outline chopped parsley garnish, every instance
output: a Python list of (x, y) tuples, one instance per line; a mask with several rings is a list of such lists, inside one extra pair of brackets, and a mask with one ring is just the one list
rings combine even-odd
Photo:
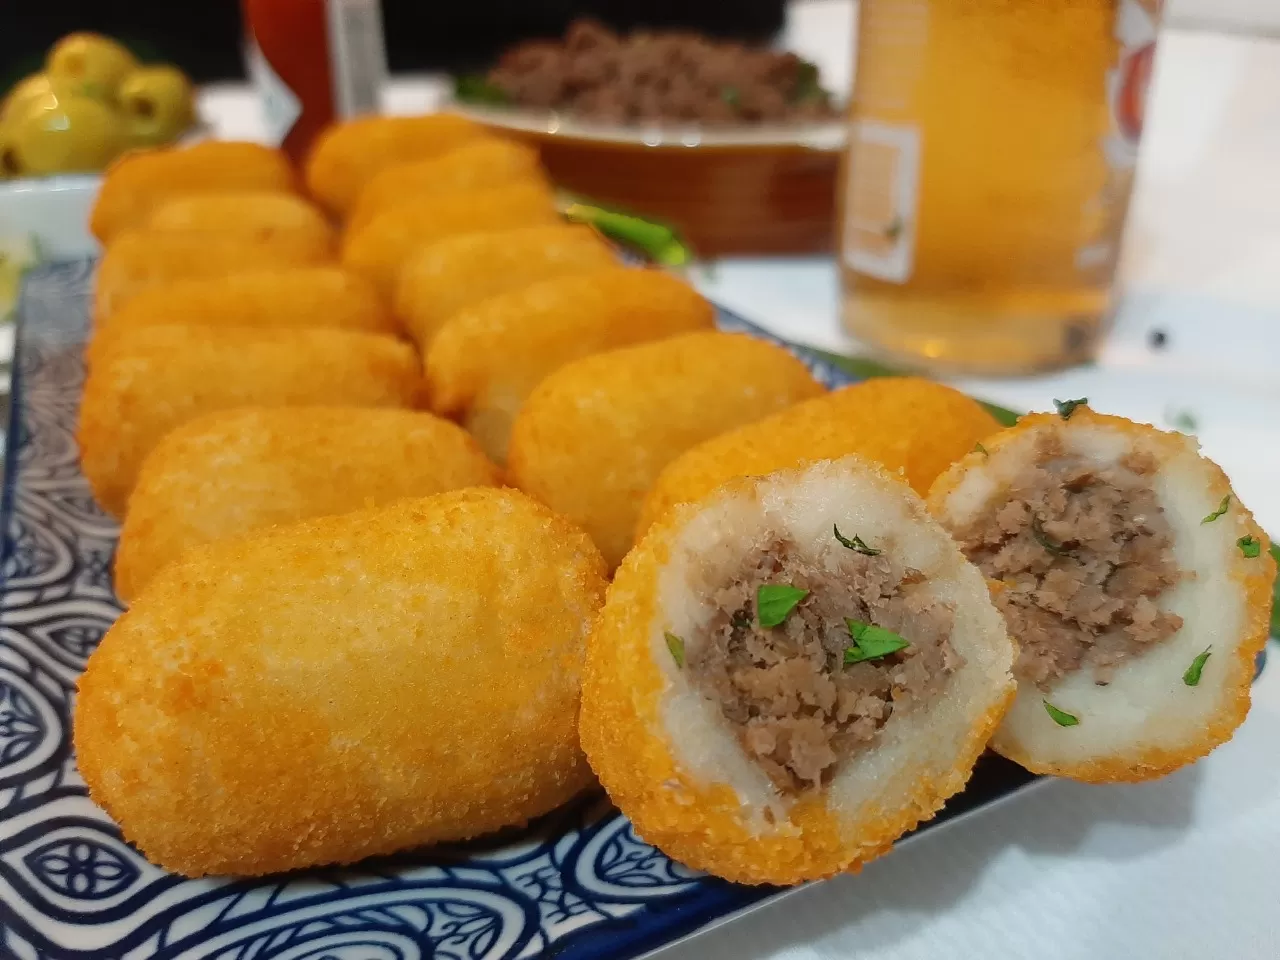
[(844, 650), (843, 663), (849, 665), (879, 659), (906, 648), (910, 644), (899, 635), (887, 629), (851, 618), (844, 618), (853, 644)]
[(896, 242), (900, 237), (904, 229), (905, 225), (901, 216), (896, 216), (883, 230), (883, 237), (891, 242)]
[(723, 101), (732, 108), (736, 110), (740, 104), (740, 93), (736, 86), (729, 85), (721, 88), (720, 94)]
[(808, 595), (808, 591), (785, 584), (766, 584), (759, 587), (757, 591), (757, 614), (760, 625), (764, 627), (773, 627), (782, 624), (800, 601)]
[(1211, 655), (1211, 648), (1206, 648), (1203, 652), (1196, 657), (1184, 673), (1182, 678), (1185, 685), (1195, 687), (1200, 681), (1202, 672), (1207, 660)]
[(685, 664), (685, 649), (684, 640), (679, 636), (667, 631), (665, 635), (666, 644), (678, 668), (683, 668)]
[(1261, 544), (1260, 540), (1252, 535), (1247, 535), (1237, 540), (1237, 544), (1240, 549), (1243, 556), (1250, 559), (1259, 557), (1261, 552)]
[(1231, 495), (1229, 494), (1224, 496), (1216, 510), (1206, 516), (1201, 520), (1201, 524), (1206, 524), (1212, 522), (1221, 517), (1228, 511), (1231, 499)]
[(1069, 419), (1074, 412), (1079, 406), (1086, 405), (1088, 401), (1087, 397), (1078, 399), (1062, 401), (1054, 399), (1053, 403), (1059, 415), (1064, 421)]
[(1033, 516), (1030, 526), (1031, 533), (1036, 541), (1048, 551), (1056, 556), (1071, 556), (1071, 551), (1063, 545), (1054, 541), (1044, 532), (1040, 516)]
[(454, 97), (458, 102), (494, 106), (510, 104), (510, 98), (505, 90), (490, 81), (486, 76), (479, 74), (458, 75), (454, 81)]
[(1190, 411), (1184, 410), (1172, 410), (1165, 413), (1166, 418), (1173, 427), (1180, 432), (1193, 435), (1198, 429), (1198, 421)]
[(1056, 707), (1046, 700), (1042, 700), (1047, 713), (1059, 726), (1066, 727), (1074, 726), (1079, 724), (1079, 718)]
[(879, 549), (870, 547), (857, 535), (851, 538), (844, 537), (839, 530), (837, 525), (833, 525), (833, 530), (835, 538), (845, 547), (867, 556), (878, 556), (883, 552)]
[(989, 457), (989, 453), (985, 447), (981, 442), (977, 442), (974, 447), (974, 451), (982, 454), (984, 458)]
[(819, 71), (817, 65), (809, 61), (801, 60), (797, 66), (795, 86), (792, 96), (793, 101), (798, 102), (825, 100), (827, 96), (826, 91), (820, 86)]

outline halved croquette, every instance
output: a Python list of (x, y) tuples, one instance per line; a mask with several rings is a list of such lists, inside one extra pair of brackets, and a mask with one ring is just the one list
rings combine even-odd
[(849, 870), (886, 851), (900, 835), (934, 814), (965, 782), (1012, 695), (1014, 649), (980, 575), (910, 489), (877, 466), (852, 457), (727, 483), (706, 498), (667, 513), (627, 557), (614, 580), (589, 645), (581, 724), (583, 748), (603, 785), (643, 838), (690, 866), (739, 882), (792, 884)]
[(1274, 568), (1265, 536), (1217, 466), (1198, 454), (1194, 439), (1072, 405), (1057, 415), (1033, 415), (993, 437), (939, 478), (930, 495), (930, 507), (991, 582), (992, 593), (1020, 650), (1016, 667), (1019, 695), (991, 746), (1031, 770), (1088, 781), (1135, 781), (1158, 777), (1203, 756), (1230, 737), (1247, 713), (1255, 658), (1265, 641)]

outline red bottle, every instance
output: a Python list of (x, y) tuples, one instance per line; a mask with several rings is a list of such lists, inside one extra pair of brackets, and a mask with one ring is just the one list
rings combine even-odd
[(335, 120), (378, 110), (378, 93), (385, 76), (385, 56), (379, 0), (242, 0), (246, 37), (246, 56), (249, 73), (261, 96), (264, 116), (271, 141), (280, 145), (295, 163), (300, 163), (319, 132)]

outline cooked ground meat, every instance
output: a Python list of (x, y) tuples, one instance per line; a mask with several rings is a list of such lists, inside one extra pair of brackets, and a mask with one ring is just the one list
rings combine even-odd
[(1014, 675), (1045, 688), (1066, 674), (1088, 666), (1097, 684), (1108, 684), (1118, 663), (1165, 640), (1181, 627), (1181, 617), (1159, 610), (1156, 600), (1182, 577), (1174, 558), (1171, 528), (1151, 486), (1157, 463), (1147, 454), (1129, 454), (1116, 465), (1102, 469), (1064, 451), (1055, 438), (1041, 440), (1035, 461), (1016, 479), (997, 508), (959, 536), (964, 553), (990, 578), (1001, 582), (992, 594), (1021, 650)]
[(622, 38), (594, 20), (580, 19), (569, 26), (563, 41), (530, 41), (511, 48), (487, 76), (490, 88), (511, 105), (553, 109), (580, 118), (609, 123), (632, 123), (640, 121), (693, 121), (710, 125), (817, 120), (836, 116), (828, 94), (819, 86), (816, 68), (793, 54), (714, 40), (693, 33), (638, 31)]
[[(827, 783), (837, 764), (869, 744), (894, 712), (906, 710), (938, 693), (962, 660), (949, 642), (954, 614), (952, 607), (929, 599), (918, 587), (921, 575), (882, 556), (870, 557), (848, 550), (834, 571), (801, 558), (791, 543), (781, 540), (748, 562), (739, 575), (713, 597), (718, 611), (706, 635), (690, 645), (687, 665), (693, 684), (717, 702), (745, 749), (781, 790), (792, 794)], [(905, 649), (880, 659), (845, 665), (844, 652), (853, 644), (845, 617), (889, 629), (910, 643)], [(762, 628), (754, 609), (759, 586), (784, 583), (810, 592), (779, 627)]]

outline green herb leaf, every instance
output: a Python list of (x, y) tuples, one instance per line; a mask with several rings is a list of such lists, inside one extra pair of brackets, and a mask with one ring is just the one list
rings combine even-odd
[(1050, 703), (1046, 700), (1042, 700), (1045, 708), (1050, 717), (1060, 726), (1067, 727), (1078, 725), (1080, 721), (1076, 716), (1061, 710)]
[(1206, 662), (1211, 654), (1211, 648), (1206, 648), (1203, 652), (1196, 657), (1184, 673), (1182, 678), (1185, 685), (1195, 687), (1200, 681), (1202, 672)]
[(637, 249), (653, 261), (663, 266), (672, 267), (684, 266), (692, 257), (690, 249), (673, 229), (666, 225), (627, 214), (587, 204), (574, 202), (564, 209), (563, 214), (569, 220), (590, 225), (609, 238)]
[(454, 81), (454, 97), (458, 102), (493, 106), (510, 104), (510, 99), (505, 90), (493, 83), (483, 74), (458, 75)]
[(738, 89), (734, 86), (729, 85), (721, 88), (720, 94), (723, 101), (736, 111), (740, 104), (740, 94)]
[(839, 530), (837, 525), (833, 525), (833, 530), (835, 538), (845, 547), (867, 556), (877, 556), (881, 554), (882, 550), (870, 547), (857, 535), (851, 538), (844, 537)]
[(887, 629), (851, 618), (844, 618), (854, 645), (844, 650), (843, 663), (849, 665), (879, 659), (906, 648), (910, 644), (899, 635)]
[(905, 225), (901, 216), (895, 216), (895, 218), (887, 224), (882, 232), (883, 237), (891, 242), (896, 242), (903, 232)]
[(1259, 557), (1261, 552), (1261, 543), (1257, 538), (1252, 535), (1247, 535), (1237, 540), (1237, 544), (1240, 549), (1243, 556), (1250, 559)]
[(685, 664), (685, 651), (684, 640), (680, 637), (668, 631), (665, 635), (666, 644), (678, 668), (683, 668)]
[(974, 447), (974, 451), (982, 454), (984, 458), (989, 457), (989, 453), (985, 447), (981, 442), (977, 442)]
[(1043, 529), (1041, 518), (1037, 515), (1031, 519), (1030, 530), (1035, 540), (1048, 551), (1057, 556), (1071, 556), (1071, 550), (1049, 538)]
[(1053, 403), (1059, 415), (1064, 421), (1069, 419), (1076, 409), (1080, 406), (1088, 404), (1088, 397), (1072, 400), (1062, 401), (1054, 399)]
[(1165, 414), (1166, 420), (1178, 431), (1192, 435), (1198, 428), (1198, 423), (1195, 417), (1190, 411), (1182, 410), (1167, 410)]
[(774, 627), (783, 623), (798, 603), (809, 594), (807, 590), (800, 589), (787, 584), (766, 584), (759, 587), (757, 593), (757, 617), (762, 627)]
[(1232, 495), (1228, 494), (1223, 497), (1217, 509), (1204, 517), (1201, 521), (1202, 525), (1212, 522), (1226, 514), (1228, 510)]
[[(1270, 633), (1272, 637), (1280, 639), (1280, 578), (1277, 578), (1273, 590), (1270, 626)], [(1276, 563), (1280, 566), (1280, 546), (1273, 541), (1270, 546), (1269, 552)]]
[(803, 102), (820, 99), (825, 100), (828, 96), (827, 91), (821, 87), (819, 70), (816, 64), (802, 59), (797, 67), (795, 83), (792, 96), (794, 102)]

